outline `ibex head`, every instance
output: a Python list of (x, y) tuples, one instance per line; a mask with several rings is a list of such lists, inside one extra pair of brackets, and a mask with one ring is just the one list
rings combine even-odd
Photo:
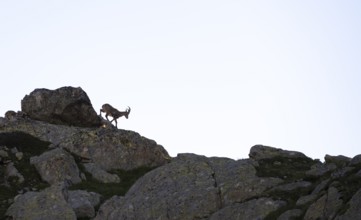
[(129, 114), (131, 110), (131, 109), (128, 105), (128, 107), (125, 112), (124, 115), (127, 120), (129, 115)]

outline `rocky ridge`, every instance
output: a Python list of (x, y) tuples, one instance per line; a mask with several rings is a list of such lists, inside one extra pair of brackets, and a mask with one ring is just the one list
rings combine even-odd
[[(117, 129), (100, 118), (94, 118), (93, 122), (73, 124), (72, 117), (79, 119), (77, 111), (66, 110), (66, 117), (58, 117), (62, 114), (60, 109), (84, 109), (84, 103), (91, 103), (81, 88), (63, 87), (56, 91), (36, 90), (23, 99), (28, 99), (34, 94), (45, 103), (49, 103), (50, 94), (57, 94), (60, 103), (69, 103), (71, 107), (61, 104), (58, 110), (56, 104), (50, 107), (48, 116), (36, 116), (29, 114), (28, 109), (37, 109), (27, 102), (27, 109), (22, 108), (22, 114), (9, 118), (0, 118), (0, 219), (162, 219), (345, 219), (361, 219), (361, 154), (353, 158), (326, 155), (324, 163), (310, 158), (300, 152), (291, 151), (260, 145), (252, 147), (247, 159), (238, 160), (189, 154), (181, 154), (171, 159), (165, 149), (154, 141), (141, 136), (136, 132)], [(76, 101), (77, 98), (88, 101)], [(59, 118), (67, 118), (58, 122)], [(57, 120), (53, 120), (52, 114)]]

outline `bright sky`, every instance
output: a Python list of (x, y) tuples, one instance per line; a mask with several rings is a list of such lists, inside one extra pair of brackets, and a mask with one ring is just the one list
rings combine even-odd
[(0, 115), (9, 110), (21, 110), (21, 98), (38, 88), (55, 89), (64, 86), (82, 87), (88, 94), (96, 111), (106, 102), (123, 111), (128, 105), (133, 109), (128, 120), (122, 118), (118, 120), (118, 126), (123, 129), (132, 130), (163, 145), (172, 157), (178, 153), (189, 152), (209, 156), (222, 156), (236, 159), (248, 158), (249, 148), (256, 144), (262, 144), (290, 150), (300, 151), (313, 158), (323, 159), (324, 154), (354, 156), (361, 152), (361, 1), (307, 0), (300, 1), (280, 0), (229, 0), (215, 1), (211, 0), (95, 1), (4, 0), (0, 2), (0, 69), (1, 83)]

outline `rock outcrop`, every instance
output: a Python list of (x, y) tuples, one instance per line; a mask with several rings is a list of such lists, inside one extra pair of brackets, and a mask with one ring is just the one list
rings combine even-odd
[[(60, 122), (41, 114), (31, 114), (27, 117), (0, 118), (0, 218), (19, 219), (125, 219), (129, 220), (146, 219), (210, 219), (214, 220), (235, 219), (360, 219), (361, 197), (361, 154), (351, 158), (340, 156), (325, 155), (325, 163), (310, 158), (300, 152), (291, 151), (260, 145), (252, 146), (248, 159), (236, 160), (227, 158), (209, 157), (187, 153), (171, 159), (165, 149), (154, 141), (141, 136), (136, 132), (117, 129), (109, 123), (104, 126), (95, 126), (91, 123), (74, 125), (63, 120), (63, 118), (77, 119), (72, 110), (65, 110), (67, 117), (61, 117)], [(61, 88), (63, 96), (59, 99), (72, 99), (73, 95), (65, 91), (73, 91), (76, 98), (85, 99), (84, 93), (67, 88)], [(41, 103), (50, 91), (35, 91), (31, 99)], [(27, 112), (23, 109), (25, 116)]]
[(81, 88), (67, 87), (63, 87), (55, 90), (41, 89), (37, 89), (25, 96), (21, 102), (22, 111), (26, 113), (28, 117), (35, 120), (39, 120), (55, 124), (61, 124), (85, 127), (98, 126), (100, 125), (100, 119), (92, 106), (89, 98), (85, 92)]
[(58, 184), (48, 188), (40, 192), (28, 192), (18, 196), (13, 204), (9, 208), (6, 213), (6, 216), (10, 216), (14, 219), (40, 219), (69, 220), (76, 219), (76, 215), (71, 207), (67, 202), (67, 192), (63, 184)]
[(95, 219), (250, 219), (358, 219), (360, 203), (361, 178), (358, 174), (361, 166), (354, 166), (351, 161), (357, 161), (358, 156), (351, 160), (343, 157), (336, 157), (344, 161), (350, 161), (346, 164), (336, 159), (335, 169), (331, 169), (316, 177), (308, 173), (318, 169), (324, 171), (323, 167), (328, 165), (312, 159), (299, 152), (288, 151), (265, 146), (258, 145), (251, 148), (250, 158), (237, 161), (225, 158), (209, 158), (202, 156), (190, 154), (180, 154), (169, 163), (146, 174), (134, 184), (125, 196), (112, 197), (101, 206)]
[(135, 132), (118, 129), (112, 127), (104, 127), (88, 128), (49, 124), (45, 122), (28, 119), (20, 119), (13, 121), (0, 118), (0, 132), (6, 133), (10, 134), (14, 132), (20, 132), (28, 134), (43, 141), (51, 143), (50, 148), (62, 148), (97, 165), (97, 166), (106, 171), (114, 169), (120, 169), (129, 170), (141, 167), (154, 167), (162, 165), (168, 162), (170, 158), (166, 150), (154, 141), (146, 138)]

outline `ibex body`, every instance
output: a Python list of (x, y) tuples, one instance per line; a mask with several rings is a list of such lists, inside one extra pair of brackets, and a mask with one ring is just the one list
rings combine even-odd
[(116, 121), (115, 122), (117, 128), (117, 119), (123, 116), (128, 119), (129, 114), (131, 110), (131, 109), (128, 105), (128, 107), (125, 112), (120, 111), (113, 107), (109, 104), (104, 104), (100, 110), (100, 116), (102, 111), (103, 113), (104, 111), (106, 119), (109, 121), (108, 116), (110, 116), (113, 118), (110, 122)]

